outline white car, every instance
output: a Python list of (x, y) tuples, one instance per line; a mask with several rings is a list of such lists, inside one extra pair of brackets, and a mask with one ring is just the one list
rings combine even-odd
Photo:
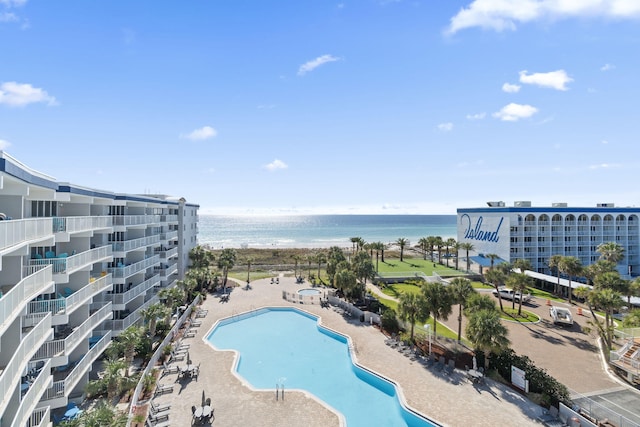
[(554, 324), (558, 324), (571, 326), (574, 322), (572, 317), (571, 312), (568, 308), (553, 306), (551, 306), (549, 310), (550, 312), (550, 316), (552, 317)]
[(520, 302), (521, 299), (523, 303), (529, 301), (531, 298), (531, 294), (522, 295), (520, 292), (516, 292), (512, 289), (504, 288), (504, 287), (499, 289), (499, 292), (495, 290), (493, 291), (493, 295), (497, 297), (499, 293), (501, 299), (510, 300), (508, 301), (515, 300), (515, 302)]

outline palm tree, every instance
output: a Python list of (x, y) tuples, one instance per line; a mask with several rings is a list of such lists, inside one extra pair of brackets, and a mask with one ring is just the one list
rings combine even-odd
[(156, 327), (158, 319), (165, 318), (171, 314), (171, 309), (167, 306), (158, 302), (149, 306), (141, 312), (142, 316), (148, 324), (149, 334), (151, 337), (155, 336), (156, 331)]
[(426, 302), (426, 309), (434, 319), (434, 336), (436, 336), (436, 329), (438, 320), (441, 319), (447, 320), (452, 311), (452, 298), (451, 294), (443, 284), (439, 282), (428, 282), (423, 284), (421, 290)]
[(356, 252), (356, 248), (358, 243), (361, 239), (360, 237), (351, 237), (350, 240), (352, 244), (352, 253), (354, 253)]
[(472, 286), (470, 280), (463, 278), (454, 278), (451, 282), (449, 288), (452, 298), (452, 302), (459, 305), (458, 322), (458, 342), (461, 338), (462, 314), (469, 296), (477, 292), (475, 290)]
[(475, 248), (473, 244), (469, 242), (464, 242), (460, 244), (460, 248), (466, 251), (466, 270), (470, 272), (470, 263), (469, 252), (474, 250)]
[(326, 261), (326, 255), (322, 252), (320, 252), (316, 254), (315, 258), (318, 265), (317, 276), (320, 283), (321, 281), (321, 265), (325, 263)]
[(499, 255), (492, 253), (488, 254), (487, 254), (484, 256), (490, 259), (490, 269), (492, 269), (493, 270), (495, 262), (495, 260), (500, 258)]
[(455, 242), (452, 246), (453, 253), (455, 254), (455, 269), (458, 270), (459, 268), (459, 252), (461, 248), (461, 243), (457, 242)]
[(606, 339), (606, 334), (605, 327), (601, 323), (598, 316), (595, 314), (593, 305), (592, 304), (592, 293), (596, 292), (593, 288), (586, 286), (579, 286), (575, 291), (576, 297), (584, 299), (591, 314), (591, 319), (590, 323), (596, 326), (599, 331), (600, 335), (602, 339)]
[(614, 311), (620, 308), (623, 303), (622, 296), (619, 292), (607, 288), (593, 291), (590, 295), (592, 304), (602, 309), (605, 313), (606, 336), (605, 337), (608, 349), (612, 350), (612, 338), (614, 327), (615, 327), (613, 315)]
[(405, 292), (400, 295), (398, 307), (398, 314), (401, 320), (410, 323), (410, 336), (412, 343), (414, 338), (414, 326), (417, 321), (423, 323), (428, 319), (429, 315), (428, 311), (426, 309), (426, 303), (423, 295), (409, 292)]
[(503, 286), (506, 279), (506, 276), (499, 270), (490, 269), (485, 275), (485, 279), (494, 286), (498, 298), (501, 312), (505, 310), (504, 309), (500, 293), (500, 287)]
[[(520, 316), (521, 312), (523, 297), (528, 287), (532, 285), (532, 279), (528, 276), (523, 273), (515, 273), (508, 276), (507, 283), (515, 292), (519, 292), (521, 296), (519, 300), (518, 316)], [(512, 309), (515, 304), (515, 297), (512, 300)]]
[(556, 271), (557, 279), (557, 283), (555, 287), (554, 294), (558, 294), (560, 290), (560, 265), (564, 257), (561, 255), (557, 254), (551, 256), (548, 261), (548, 265), (551, 270), (555, 269)]
[(606, 242), (598, 245), (596, 250), (600, 255), (600, 259), (612, 262), (616, 264), (624, 258), (624, 248), (620, 245), (614, 242)]
[(445, 243), (444, 242), (442, 238), (443, 237), (437, 236), (436, 235), (434, 243), (437, 249), (438, 257), (438, 263), (441, 264), (442, 247), (443, 247)]
[(199, 245), (190, 250), (189, 255), (188, 255), (191, 262), (191, 268), (198, 269), (202, 268), (207, 269), (213, 262), (215, 258), (211, 251)]
[(217, 264), (219, 269), (222, 269), (223, 273), (223, 286), (226, 290), (228, 275), (229, 270), (235, 265), (236, 259), (236, 254), (235, 249), (227, 248), (222, 250), (221, 254), (219, 255)]
[(398, 238), (396, 242), (396, 243), (400, 248), (400, 262), (403, 262), (403, 254), (405, 247), (409, 244), (409, 240), (405, 238)]
[(569, 304), (572, 304), (572, 289), (571, 280), (572, 276), (578, 275), (582, 270), (582, 265), (580, 261), (577, 257), (571, 256), (567, 256), (562, 259), (559, 267), (562, 272), (568, 275), (569, 284), (568, 295), (568, 300)]
[[(71, 421), (79, 421), (79, 425), (86, 427), (125, 427), (127, 423), (127, 414), (119, 410), (114, 406), (104, 400), (100, 400), (91, 410), (83, 411), (77, 419)], [(69, 427), (71, 425), (64, 422), (65, 427)]]
[(433, 236), (428, 236), (430, 237), (427, 237), (429, 249), (430, 257), (430, 258), (433, 263), (434, 259), (433, 256), (434, 248), (437, 244), (437, 237)]
[(520, 273), (525, 273), (525, 271), (529, 270), (529, 271), (533, 270), (532, 264), (529, 260), (521, 258), (518, 258), (512, 263), (512, 267), (520, 270)]
[(423, 259), (426, 260), (427, 251), (429, 247), (429, 242), (428, 238), (424, 237), (422, 238), (420, 238), (418, 242), (418, 246), (423, 252)]
[(353, 297), (353, 291), (356, 286), (357, 278), (354, 272), (353, 272), (347, 268), (339, 268), (336, 272), (334, 276), (334, 286), (342, 292), (346, 296), (349, 298)]
[(294, 270), (294, 276), (297, 277), (298, 277), (298, 267), (299, 263), (302, 259), (301, 256), (300, 256), (296, 254), (292, 257), (295, 263)]
[(449, 250), (453, 249), (454, 245), (456, 244), (456, 240), (453, 238), (449, 238), (445, 243), (446, 255), (447, 263), (447, 267), (449, 267), (449, 260), (451, 255), (451, 251)]
[(352, 264), (352, 269), (356, 276), (362, 283), (366, 285), (367, 279), (373, 280), (375, 273), (374, 269), (373, 264), (368, 254), (364, 251), (359, 251), (352, 259), (351, 266)]
[(135, 349), (139, 344), (141, 340), (143, 334), (143, 330), (141, 327), (131, 326), (124, 330), (118, 337), (118, 341), (122, 344), (124, 351), (124, 355), (125, 361), (128, 365), (132, 364), (135, 354)]
[(380, 252), (384, 253), (384, 243), (377, 241), (379, 242), (372, 243), (373, 248), (376, 252), (376, 273), (378, 272), (379, 256)]
[(111, 360), (107, 359), (103, 364), (104, 375), (101, 380), (106, 384), (107, 396), (110, 400), (121, 393), (121, 385), (124, 379), (123, 372), (126, 372), (129, 365), (123, 359)]
[(311, 267), (313, 260), (314, 262), (315, 256), (312, 254), (307, 254), (306, 256), (306, 260), (308, 263), (308, 278), (311, 278)]
[(508, 348), (510, 342), (508, 338), (508, 329), (500, 322), (500, 314), (494, 310), (480, 310), (471, 314), (466, 329), (466, 336), (473, 345), (475, 349), (485, 352), (485, 371), (489, 366), (489, 359), (492, 353), (496, 353)]
[[(253, 258), (249, 257), (246, 258), (247, 268), (247, 284), (251, 283), (250, 282), (250, 277), (251, 265), (253, 261)], [(297, 259), (296, 261), (296, 271), (297, 269)]]

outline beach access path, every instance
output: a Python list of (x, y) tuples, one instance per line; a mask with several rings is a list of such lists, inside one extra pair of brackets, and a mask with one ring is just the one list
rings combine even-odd
[(169, 374), (158, 381), (163, 384), (174, 384), (174, 391), (155, 398), (155, 404), (171, 403), (170, 421), (172, 425), (191, 425), (191, 405), (199, 406), (203, 394), (211, 398), (215, 417), (212, 426), (275, 426), (338, 427), (341, 419), (330, 409), (305, 392), (285, 390), (285, 399), (276, 399), (274, 390), (258, 391), (252, 389), (232, 372), (235, 352), (214, 350), (205, 340), (216, 320), (266, 306), (292, 306), (320, 316), (323, 325), (350, 336), (358, 363), (390, 379), (402, 387), (400, 392), (409, 406), (445, 426), (485, 426), (508, 425), (528, 426), (541, 425), (535, 420), (543, 409), (529, 401), (517, 391), (488, 379), (485, 384), (471, 384), (460, 371), (450, 375), (427, 368), (385, 344), (386, 337), (376, 328), (352, 318), (346, 318), (330, 308), (290, 303), (282, 299), (282, 290), (292, 292), (310, 285), (296, 284), (294, 278), (281, 277), (278, 284), (271, 284), (269, 278), (251, 282), (251, 289), (234, 288), (227, 303), (210, 294), (201, 307), (209, 311), (194, 337), (184, 339), (182, 343), (188, 343), (190, 359), (196, 364), (201, 363), (200, 374), (197, 380), (176, 382), (176, 374)]

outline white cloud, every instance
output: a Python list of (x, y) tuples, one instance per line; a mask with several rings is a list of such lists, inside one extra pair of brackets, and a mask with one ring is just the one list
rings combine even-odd
[(469, 114), (465, 117), (469, 120), (481, 120), (485, 118), (486, 117), (486, 113), (485, 112), (481, 112), (483, 113)]
[(438, 124), (438, 128), (439, 130), (444, 132), (448, 132), (452, 130), (454, 125), (450, 122), (446, 122), (448, 123), (444, 123)]
[(601, 143), (606, 145), (607, 144), (610, 142), (607, 140), (602, 140)]
[(195, 141), (204, 140), (216, 137), (218, 132), (213, 128), (209, 126), (205, 126), (201, 128), (196, 129), (191, 132), (187, 134), (181, 134), (180, 137), (182, 138), (189, 139)]
[(123, 42), (125, 45), (129, 45), (133, 44), (136, 40), (136, 33), (132, 29), (126, 28), (121, 29), (122, 34), (122, 38)]
[(521, 86), (516, 84), (504, 83), (502, 87), (502, 89), (504, 92), (511, 93), (516, 93), (520, 91)]
[(25, 106), (32, 103), (45, 103), (48, 105), (58, 105), (54, 97), (48, 95), (47, 92), (40, 88), (36, 88), (29, 84), (22, 84), (15, 82), (7, 82), (0, 84), (0, 104), (5, 104), (11, 106)]
[(568, 90), (565, 84), (572, 82), (573, 80), (564, 70), (560, 70), (544, 73), (539, 73), (527, 74), (526, 70), (519, 72), (520, 78), (520, 82), (526, 84), (531, 84), (543, 87), (564, 91)]
[(524, 105), (520, 104), (510, 103), (502, 108), (499, 112), (493, 113), (493, 117), (499, 118), (500, 120), (507, 121), (517, 121), (520, 119), (531, 117), (533, 115), (538, 112), (538, 109), (530, 105)]
[(326, 54), (309, 61), (305, 63), (300, 66), (297, 74), (301, 76), (307, 73), (324, 64), (331, 62), (339, 61), (341, 59), (332, 55)]
[(19, 20), (17, 16), (13, 13), (9, 12), (1, 12), (0, 15), (0, 22), (15, 22)]
[(8, 8), (15, 7), (24, 6), (22, 5), (26, 4), (27, 0), (0, 0), (0, 5), (2, 5)]
[(450, 24), (446, 32), (451, 35), (463, 29), (477, 27), (498, 31), (515, 30), (517, 24), (532, 22), (540, 20), (550, 21), (569, 18), (600, 17), (620, 19), (635, 19), (640, 18), (640, 3), (636, 0), (519, 0), (515, 1), (505, 0), (473, 0), (470, 5), (462, 9), (451, 19)]
[(603, 65), (600, 69), (602, 71), (607, 71), (612, 70), (616, 68), (615, 65), (606, 63), (608, 64)]
[(11, 145), (8, 141), (0, 139), (0, 151), (3, 150), (5, 150), (11, 146)]
[(615, 164), (603, 163), (601, 164), (591, 165), (590, 164), (589, 169), (593, 170), (602, 169), (606, 169), (619, 168), (622, 166), (619, 164)]
[(285, 169), (289, 166), (282, 161), (278, 159), (275, 159), (274, 161), (270, 163), (265, 165), (264, 168), (270, 171), (275, 171), (281, 169)]

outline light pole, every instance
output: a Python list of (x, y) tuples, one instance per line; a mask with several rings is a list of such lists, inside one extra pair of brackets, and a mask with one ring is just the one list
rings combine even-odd
[(431, 325), (429, 324), (425, 324), (424, 326), (427, 331), (428, 336), (429, 350), (429, 354), (430, 356), (432, 352), (432, 348), (431, 329)]

